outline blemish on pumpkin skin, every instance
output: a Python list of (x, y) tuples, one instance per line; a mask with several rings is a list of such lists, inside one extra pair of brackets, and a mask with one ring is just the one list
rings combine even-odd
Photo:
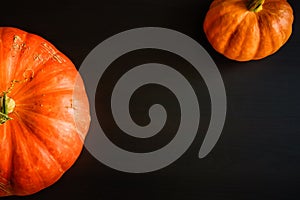
[(27, 48), (26, 43), (22, 42), (22, 40), (20, 36), (16, 35), (14, 35), (13, 40), (12, 48), (15, 50), (21, 50)]
[(46, 53), (48, 53), (52, 56), (52, 60), (53, 59), (61, 64), (61, 63), (66, 62), (61, 56), (59, 56), (55, 50), (47, 44), (43, 42), (43, 43), (40, 44), (44, 47), (42, 48), (48, 52)]
[(31, 81), (34, 77), (34, 70), (33, 70), (29, 68), (28, 68), (24, 71), (23, 76), (25, 80), (27, 80)]
[(4, 194), (7, 195), (11, 195), (12, 194), (10, 190), (8, 188), (9, 184), (4, 184), (0, 182), (0, 190), (6, 193)]
[(1, 177), (0, 178), (0, 191), (4, 192), (8, 195), (9, 195), (13, 194), (11, 193), (11, 189), (10, 185), (11, 187), (11, 182), (5, 178)]
[(43, 61), (43, 57), (42, 59), (41, 54), (34, 54), (33, 57), (34, 61)]
[(63, 63), (62, 59), (59, 55), (55, 54), (54, 56), (53, 54), (53, 58), (60, 63)]
[(18, 42), (16, 41), (21, 41), (21, 39), (18, 35), (14, 35), (13, 40), (14, 43)]
[(65, 108), (69, 109), (70, 108), (76, 110), (76, 108), (74, 107), (72, 99), (70, 101), (70, 105), (69, 106), (65, 106)]

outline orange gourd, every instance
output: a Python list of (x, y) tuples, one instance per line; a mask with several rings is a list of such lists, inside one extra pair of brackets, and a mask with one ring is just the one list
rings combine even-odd
[(0, 27), (0, 34), (0, 196), (19, 195), (27, 195), (35, 193), (53, 184), (72, 166), (82, 150), (84, 140), (90, 124), (89, 106), (83, 82), (75, 67), (71, 61), (46, 40), (36, 35), (28, 33), (16, 28)]
[(203, 27), (208, 40), (215, 50), (227, 57), (227, 58), (239, 61), (245, 61), (261, 59), (276, 52), (286, 43), (292, 32), (292, 24), (294, 19), (292, 8), (286, 0), (214, 0), (211, 4), (205, 18)]

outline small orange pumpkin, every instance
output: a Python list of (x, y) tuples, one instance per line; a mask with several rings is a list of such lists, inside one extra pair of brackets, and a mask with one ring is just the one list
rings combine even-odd
[(210, 6), (209, 10), (205, 18), (203, 27), (208, 40), (215, 50), (227, 57), (227, 58), (239, 61), (258, 60), (274, 53), (286, 43), (292, 32), (292, 24), (294, 19), (292, 8), (286, 0), (214, 0)]
[(83, 146), (83, 141), (89, 128), (90, 118), (88, 101), (83, 82), (73, 63), (50, 43), (37, 35), (31, 34), (16, 28), (0, 27), (0, 196), (19, 195), (27, 195), (35, 193), (55, 183), (74, 163), (80, 154)]

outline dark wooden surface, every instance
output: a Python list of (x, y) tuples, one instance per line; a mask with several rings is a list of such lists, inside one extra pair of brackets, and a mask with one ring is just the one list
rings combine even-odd
[(51, 42), (64, 53), (79, 67), (86, 56), (94, 47), (107, 38), (122, 31), (137, 27), (152, 26), (170, 28), (181, 32), (191, 37), (200, 43), (212, 56), (220, 71), (226, 87), (228, 102), (228, 110), (226, 122), (221, 138), (211, 153), (205, 159), (198, 159), (197, 154), (204, 135), (198, 134), (197, 139), (185, 154), (178, 161), (163, 169), (155, 172), (143, 174), (130, 174), (117, 171), (102, 164), (92, 157), (85, 148), (73, 167), (54, 185), (34, 195), (23, 197), (9, 197), (8, 200), (25, 199), (83, 199), (101, 199), (105, 200), (126, 199), (232, 199), (299, 199), (300, 173), (300, 97), (299, 89), (300, 85), (300, 25), (298, 11), (300, 12), (300, 1), (289, 1), (294, 10), (295, 17), (293, 34), (287, 44), (275, 54), (263, 60), (243, 63), (231, 61), (216, 53), (207, 42), (202, 29), (203, 20), (211, 1), (191, 0), (101, 0), (93, 2), (89, 0), (79, 1), (55, 1), (24, 1), (20, 2), (12, 1), (5, 4), (0, 13), (0, 26), (13, 26), (40, 35)]

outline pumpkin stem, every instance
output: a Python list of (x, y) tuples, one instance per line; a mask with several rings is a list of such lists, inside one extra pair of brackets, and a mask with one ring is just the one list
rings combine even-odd
[(264, 4), (265, 0), (249, 0), (248, 7), (247, 5), (248, 10), (254, 12), (258, 12), (262, 10), (262, 5)]
[(8, 98), (6, 92), (3, 92), (3, 96), (1, 97), (0, 98), (0, 125), (5, 123), (7, 120), (11, 120), (12, 118), (9, 117), (8, 114), (12, 113), (15, 107), (15, 101), (9, 97)]
[(15, 105), (15, 101), (11, 98), (6, 96), (14, 89), (16, 83), (24, 83), (33, 79), (34, 75), (34, 71), (31, 69), (26, 69), (24, 73), (23, 74), (24, 79), (22, 80), (13, 80), (12, 79), (11, 84), (7, 91), (2, 92), (3, 96), (1, 97), (0, 98), (0, 125), (5, 123), (7, 120), (11, 120), (13, 118), (11, 118), (7, 115), (11, 113), (14, 111)]

